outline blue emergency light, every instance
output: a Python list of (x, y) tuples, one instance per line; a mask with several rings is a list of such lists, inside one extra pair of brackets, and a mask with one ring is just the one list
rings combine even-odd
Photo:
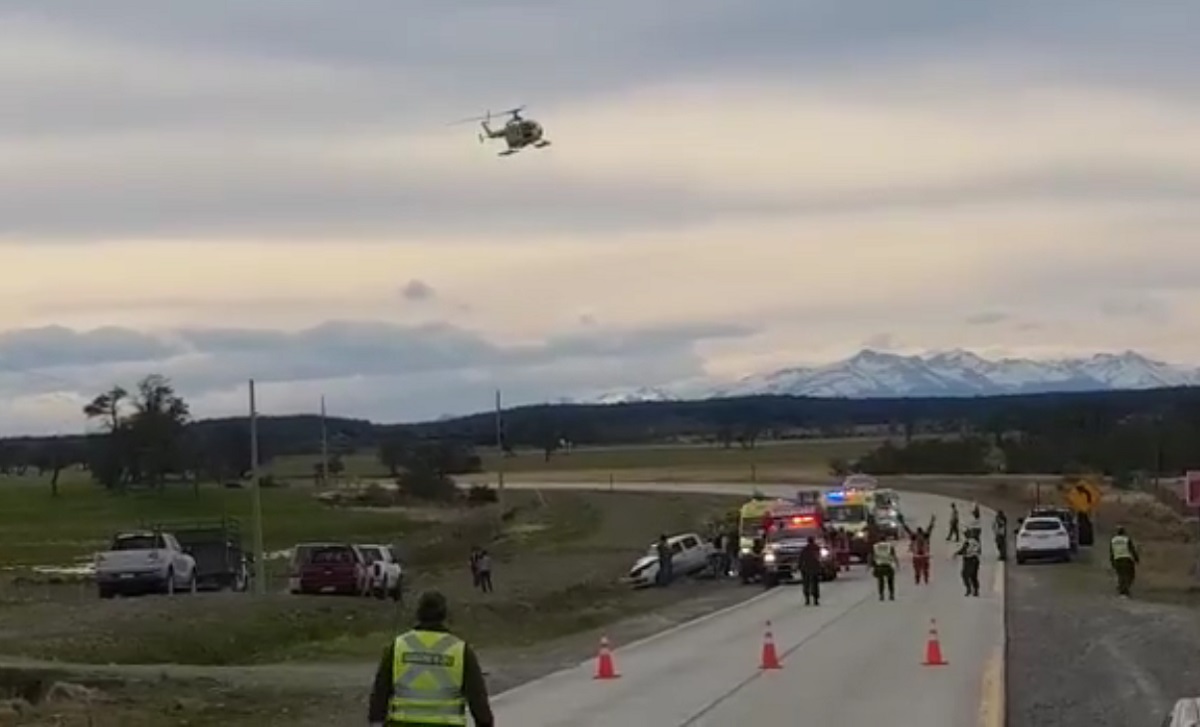
[(832, 502), (841, 502), (845, 500), (845, 493), (840, 491), (832, 491), (827, 494), (828, 500)]

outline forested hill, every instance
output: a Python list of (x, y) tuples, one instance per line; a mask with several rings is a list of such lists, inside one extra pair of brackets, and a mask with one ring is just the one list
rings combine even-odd
[[(1200, 387), (1135, 391), (1066, 393), (968, 398), (826, 399), (778, 396), (604, 405), (539, 405), (508, 409), (503, 416), (506, 445), (513, 447), (541, 447), (564, 438), (578, 445), (666, 442), (693, 439), (754, 441), (763, 438), (849, 436), (884, 432), (909, 433), (1028, 431), (1067, 427), (1081, 432), (1103, 430), (1134, 420), (1154, 421), (1158, 427), (1195, 427), (1200, 434)], [(487, 413), (410, 425), (382, 425), (363, 420), (330, 417), (326, 422), (330, 438), (341, 448), (361, 449), (375, 447), (387, 439), (402, 435), (457, 439), (485, 447), (496, 443), (495, 414)], [(260, 438), (264, 449), (278, 455), (319, 452), (321, 435), (320, 418), (315, 415), (260, 417)], [(203, 420), (188, 424), (189, 434), (210, 442), (246, 429), (246, 417)], [(66, 437), (20, 437), (0, 440), (0, 446), (28, 449), (48, 444), (78, 442), (83, 436)]]

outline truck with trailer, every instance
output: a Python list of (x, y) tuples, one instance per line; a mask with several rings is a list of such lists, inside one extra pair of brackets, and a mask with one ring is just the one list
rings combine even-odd
[(209, 520), (156, 523), (146, 526), (151, 530), (172, 532), (183, 549), (195, 560), (196, 584), (197, 590), (227, 590), (237, 592), (245, 592), (250, 590), (253, 556), (245, 550), (239, 521), (233, 518), (223, 517)]

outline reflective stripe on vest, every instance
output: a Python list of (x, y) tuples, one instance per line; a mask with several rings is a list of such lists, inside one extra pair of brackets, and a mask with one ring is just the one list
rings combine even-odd
[(465, 651), (466, 645), (464, 641), (448, 633), (414, 630), (401, 635), (396, 639), (393, 667), (394, 682), (393, 695), (390, 701), (389, 718), (390, 722), (448, 725), (466, 725), (466, 705), (463, 693)]
[(873, 547), (875, 565), (884, 566), (894, 565), (893, 552), (893, 546), (888, 542), (882, 541), (876, 543)]
[(965, 540), (964, 558), (976, 558), (980, 557), (981, 551), (981, 546), (978, 540), (973, 538)]
[(1120, 535), (1112, 537), (1111, 544), (1112, 556), (1114, 560), (1127, 559), (1132, 559), (1133, 556), (1129, 537)]

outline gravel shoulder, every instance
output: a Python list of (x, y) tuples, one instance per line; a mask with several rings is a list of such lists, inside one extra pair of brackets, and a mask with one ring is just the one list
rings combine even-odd
[(1008, 726), (1022, 727), (1157, 727), (1175, 699), (1200, 694), (1200, 615), (1189, 607), (1116, 597), (1111, 581), (1096, 577), (1097, 564), (1082, 562), (1066, 566), (1034, 565), (1008, 568)]

